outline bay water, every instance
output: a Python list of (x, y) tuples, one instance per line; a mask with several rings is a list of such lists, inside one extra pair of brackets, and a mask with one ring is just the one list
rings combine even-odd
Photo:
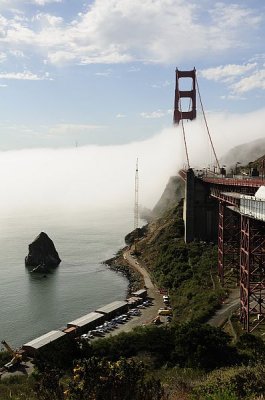
[[(116, 300), (123, 300), (126, 296), (128, 283), (124, 276), (107, 268), (101, 262), (113, 256), (118, 249), (124, 246), (124, 236), (132, 229), (133, 219), (131, 209), (90, 209), (79, 211), (30, 211), (22, 210), (0, 216), (0, 340), (6, 340), (12, 347), (17, 347), (51, 330), (60, 328), (69, 322), (104, 305)], [(42, 230), (46, 232), (53, 241), (62, 261), (59, 267), (45, 277), (41, 274), (33, 274), (25, 267), (24, 259), (28, 252), (28, 246)]]

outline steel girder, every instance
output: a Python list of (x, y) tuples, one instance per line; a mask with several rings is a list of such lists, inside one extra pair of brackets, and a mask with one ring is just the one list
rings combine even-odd
[(239, 281), (239, 260), (240, 226), (240, 218), (239, 214), (233, 211), (229, 208), (222, 202), (219, 202), (219, 214), (218, 237), (218, 271), (220, 279), (222, 286), (231, 286), (235, 287)]
[(251, 332), (257, 328), (261, 323), (265, 322), (265, 224), (261, 222), (243, 215), (241, 215), (241, 232), (240, 255), (240, 319), (243, 324), (244, 329), (248, 332)]

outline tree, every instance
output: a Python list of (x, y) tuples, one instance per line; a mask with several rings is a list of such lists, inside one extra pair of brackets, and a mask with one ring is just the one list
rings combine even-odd
[(76, 362), (73, 371), (72, 377), (67, 384), (65, 384), (63, 389), (60, 382), (61, 376), (59, 372), (46, 369), (39, 377), (39, 383), (36, 385), (38, 398), (42, 400), (60, 400), (64, 399), (71, 400), (159, 400), (165, 399), (163, 389), (159, 381), (152, 379), (146, 379), (144, 367), (142, 363), (131, 359), (127, 360), (124, 358), (114, 362), (92, 357), (88, 359)]
[(180, 326), (176, 328), (175, 345), (175, 352), (174, 357), (176, 362), (181, 366), (196, 367), (202, 368), (206, 370), (210, 370), (221, 366), (229, 364), (234, 353), (233, 348), (229, 346), (230, 340), (229, 335), (224, 332), (219, 328), (212, 327), (212, 326), (195, 322), (191, 322)]

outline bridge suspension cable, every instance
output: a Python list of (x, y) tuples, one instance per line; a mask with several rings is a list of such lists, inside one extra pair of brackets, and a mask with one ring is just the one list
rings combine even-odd
[[(186, 138), (186, 134), (183, 120), (181, 117), (181, 122), (182, 132), (184, 144), (186, 157), (188, 168), (190, 168), (190, 164), (189, 159), (187, 143)], [(180, 109), (180, 113), (182, 116), (182, 112), (181, 103), (179, 107)]]
[[(174, 118), (174, 123), (177, 124), (181, 123), (182, 134), (184, 143), (186, 157), (188, 168), (190, 168), (190, 162), (187, 141), (187, 137), (185, 129), (183, 119), (191, 120), (195, 119), (197, 114), (196, 109), (196, 89), (197, 89), (202, 112), (203, 117), (207, 132), (209, 140), (211, 151), (211, 162), (212, 160), (212, 156), (214, 157), (216, 165), (220, 171), (220, 166), (215, 149), (213, 143), (205, 113), (203, 105), (200, 91), (198, 81), (196, 75), (196, 69), (195, 69), (188, 71), (181, 71), (176, 68), (176, 80), (175, 95)], [(191, 90), (180, 90), (179, 85), (180, 78), (192, 78), (192, 85)], [(188, 110), (183, 111), (183, 108), (181, 102), (181, 98), (189, 98), (189, 105)]]
[(206, 117), (204, 109), (200, 92), (198, 81), (196, 76), (195, 75), (196, 85), (197, 89), (200, 103), (204, 120), (207, 132), (210, 142), (212, 150), (214, 154), (215, 160), (219, 170), (220, 170), (220, 166), (215, 149), (213, 143), (210, 132)]

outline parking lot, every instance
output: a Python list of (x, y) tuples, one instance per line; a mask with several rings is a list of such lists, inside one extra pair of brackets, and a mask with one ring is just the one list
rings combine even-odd
[[(152, 299), (148, 299), (148, 302), (141, 305), (131, 310), (127, 313), (120, 316), (116, 317), (110, 321), (106, 322), (98, 327), (94, 330), (89, 332), (88, 336), (83, 336), (84, 340), (94, 340), (100, 337), (108, 337), (116, 335), (122, 332), (129, 332), (134, 328), (138, 326), (143, 326), (151, 324), (157, 318), (159, 309), (158, 310), (157, 303), (152, 302)], [(170, 322), (170, 316), (164, 315), (160, 315), (159, 318), (162, 324), (166, 324)], [(164, 309), (165, 305), (162, 300), (162, 306), (163, 307), (159, 307)], [(161, 299), (163, 297), (160, 295)]]

